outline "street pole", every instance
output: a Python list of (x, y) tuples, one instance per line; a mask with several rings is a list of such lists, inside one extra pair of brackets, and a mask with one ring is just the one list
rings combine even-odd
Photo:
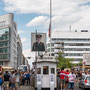
[[(35, 68), (35, 72), (36, 76), (35, 74), (36, 78), (36, 88), (37, 86), (37, 47), (36, 45), (35, 56), (36, 64)], [(35, 36), (37, 42), (37, 40), (36, 36), (37, 35), (37, 30), (36, 29), (36, 34)]]

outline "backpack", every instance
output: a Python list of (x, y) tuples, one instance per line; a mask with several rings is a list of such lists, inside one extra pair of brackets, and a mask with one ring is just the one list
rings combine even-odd
[(30, 74), (26, 74), (26, 78), (30, 78)]
[(1, 77), (0, 78), (0, 85), (2, 85), (3, 81)]

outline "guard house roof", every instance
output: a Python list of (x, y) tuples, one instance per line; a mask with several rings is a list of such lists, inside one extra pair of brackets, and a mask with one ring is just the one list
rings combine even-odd
[[(42, 58), (40, 57), (41, 56), (37, 57), (37, 63), (46, 62), (54, 63), (58, 63), (57, 59), (55, 58), (57, 57), (51, 56), (47, 55), (49, 54), (44, 54)], [(36, 64), (36, 61), (35, 62)]]

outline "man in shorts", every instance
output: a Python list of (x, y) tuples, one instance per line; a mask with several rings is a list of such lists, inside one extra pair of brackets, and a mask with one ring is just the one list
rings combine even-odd
[(64, 88), (65, 90), (65, 79), (66, 71), (65, 73), (64, 68), (62, 68), (60, 72), (61, 85), (61, 90)]
[(8, 71), (6, 71), (4, 77), (4, 81), (3, 85), (4, 89), (7, 88), (7, 90), (9, 90), (9, 86), (10, 74), (9, 76)]

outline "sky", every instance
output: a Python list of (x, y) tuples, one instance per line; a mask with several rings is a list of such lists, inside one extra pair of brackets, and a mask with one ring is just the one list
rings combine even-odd
[[(14, 19), (18, 26), (18, 32), (20, 35), (23, 46), (23, 54), (27, 57), (31, 56), (30, 57), (34, 56), (34, 53), (31, 52), (31, 33), (36, 31), (37, 30), (39, 32), (44, 32), (48, 33), (49, 24), (50, 12), (50, 0), (0, 0), (0, 15), (6, 14), (9, 13), (14, 13)], [(78, 30), (78, 31), (83, 29), (86, 30), (90, 30), (90, 0), (52, 0), (52, 30), (69, 31), (70, 24), (71, 25), (72, 29), (72, 31)]]

